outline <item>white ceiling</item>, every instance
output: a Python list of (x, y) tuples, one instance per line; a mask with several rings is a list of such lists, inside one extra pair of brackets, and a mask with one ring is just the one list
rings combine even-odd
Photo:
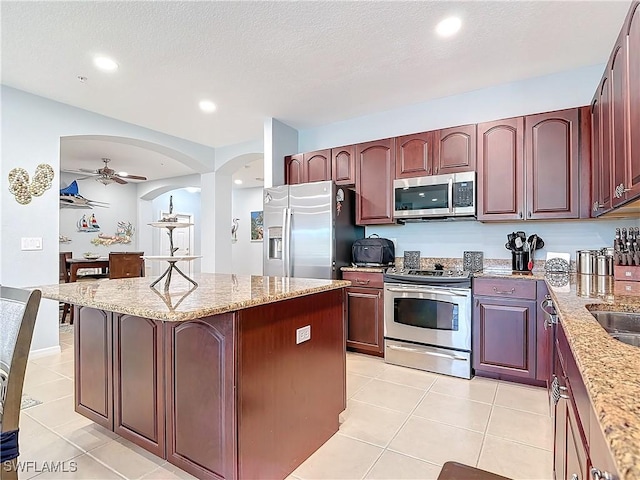
[[(631, 1), (475, 1), (357, 2), (351, 1), (243, 2), (67, 1), (0, 1), (2, 53), (1, 83), (95, 112), (214, 147), (262, 138), (264, 117), (275, 117), (299, 130), (497, 84), (605, 62)], [(464, 26), (456, 37), (442, 40), (433, 33), (437, 22), (451, 13), (461, 16)], [(97, 72), (91, 61), (95, 54), (109, 55), (120, 64), (115, 73)], [(196, 105), (204, 97), (219, 105), (214, 114), (203, 114)], [(114, 152), (113, 167), (150, 177), (151, 170), (138, 171), (136, 167), (120, 163)], [(95, 164), (100, 165), (100, 157), (112, 154), (95, 150)], [(84, 84), (77, 80), (78, 74), (88, 78)]]

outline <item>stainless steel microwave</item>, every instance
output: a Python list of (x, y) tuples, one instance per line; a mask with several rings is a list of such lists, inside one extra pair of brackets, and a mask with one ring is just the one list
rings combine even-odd
[(394, 218), (399, 220), (416, 218), (476, 216), (476, 172), (464, 172), (444, 175), (437, 175), (413, 178), (400, 179), (394, 180), (394, 199), (395, 203)]

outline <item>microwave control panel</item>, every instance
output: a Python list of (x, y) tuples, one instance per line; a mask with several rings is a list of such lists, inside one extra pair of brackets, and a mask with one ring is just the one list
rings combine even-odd
[(453, 184), (453, 208), (464, 207), (474, 207), (474, 182), (457, 182)]

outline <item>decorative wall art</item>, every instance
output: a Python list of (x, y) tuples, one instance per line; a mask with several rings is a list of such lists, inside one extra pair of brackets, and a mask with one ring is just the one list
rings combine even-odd
[(91, 243), (95, 245), (109, 246), (113, 244), (129, 244), (135, 232), (135, 229), (130, 222), (126, 222), (120, 221), (115, 235), (109, 235), (101, 233), (95, 238), (91, 240)]
[(77, 232), (90, 232), (95, 233), (100, 232), (100, 227), (96, 219), (94, 214), (90, 214), (92, 215), (88, 217), (86, 215), (82, 215), (82, 217), (78, 220), (77, 225)]
[(54, 170), (49, 164), (39, 164), (36, 168), (34, 177), (31, 183), (28, 172), (22, 168), (15, 168), (10, 171), (8, 175), (9, 183), (9, 191), (14, 195), (17, 202), (23, 205), (30, 203), (33, 196), (41, 196), (45, 191), (51, 187), (54, 176)]
[(60, 190), (60, 207), (87, 208), (92, 208), (95, 206), (106, 208), (109, 204), (107, 202), (103, 202), (87, 199), (80, 195), (76, 179), (70, 185)]
[(237, 242), (237, 231), (239, 227), (239, 218), (233, 218), (232, 223), (231, 233), (232, 235), (232, 242)]
[(59, 243), (70, 243), (72, 240), (68, 237), (64, 235), (60, 234), (59, 237)]
[(254, 211), (250, 213), (251, 217), (251, 241), (263, 241), (263, 211)]

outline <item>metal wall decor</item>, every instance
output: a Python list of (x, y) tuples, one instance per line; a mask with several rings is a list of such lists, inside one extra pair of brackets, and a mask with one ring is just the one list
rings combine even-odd
[(19, 204), (25, 205), (31, 202), (32, 196), (41, 196), (45, 191), (51, 187), (54, 176), (54, 170), (49, 164), (39, 164), (36, 169), (33, 179), (31, 181), (28, 172), (23, 168), (18, 167), (11, 170), (8, 175), (9, 183), (9, 190), (14, 196)]
[(132, 237), (136, 230), (130, 222), (119, 221), (117, 225), (118, 225), (115, 235), (109, 235), (101, 233), (95, 238), (91, 240), (91, 244), (97, 245), (108, 246), (114, 244), (127, 244), (131, 243)]

